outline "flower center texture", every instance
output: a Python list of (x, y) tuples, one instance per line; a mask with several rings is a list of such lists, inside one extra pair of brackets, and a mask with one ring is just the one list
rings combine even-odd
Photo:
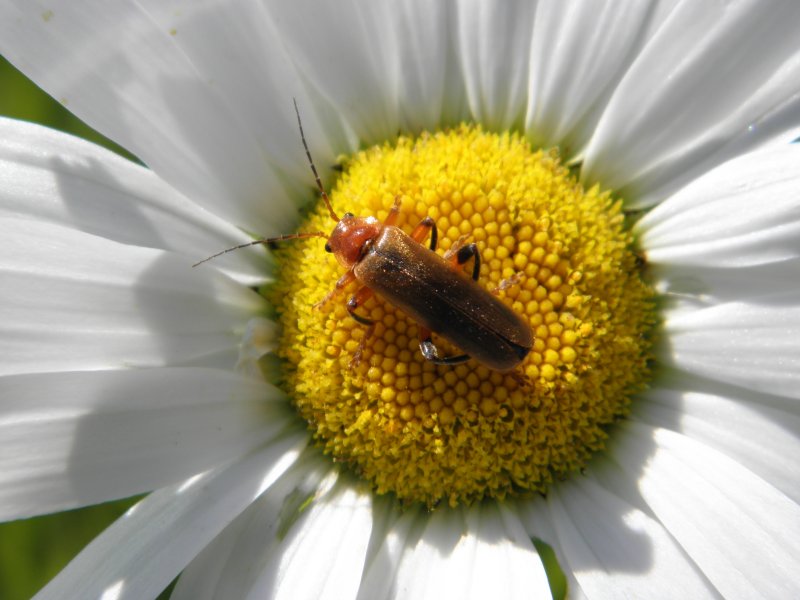
[[(278, 277), (268, 294), (275, 305), (282, 330), (278, 354), (285, 362), (281, 383), (324, 451), (371, 483), (378, 493), (393, 493), (405, 502), (459, 505), (490, 497), (545, 491), (550, 483), (584, 466), (591, 455), (604, 447), (608, 426), (626, 415), (632, 394), (647, 385), (651, 330), (655, 320), (652, 291), (642, 280), (620, 202), (598, 188), (583, 189), (553, 150), (532, 150), (520, 135), (486, 133), (474, 125), (375, 146), (346, 159), (343, 172), (330, 196), (336, 212), (385, 220), (396, 201), (400, 204), (396, 226), (409, 235), (425, 216), (433, 219), (439, 231), (438, 255), (442, 256), (455, 245), (476, 242), (482, 262), (478, 284), (520, 316), (533, 335), (532, 349), (514, 371), (498, 372), (473, 359), (457, 365), (438, 365), (425, 359), (419, 349), (418, 324), (383, 297), (371, 297), (356, 312), (376, 324), (371, 338), (364, 340), (367, 328), (348, 315), (347, 300), (361, 287), (357, 280), (321, 308), (315, 307), (345, 271), (317, 237), (286, 244), (277, 249)], [(321, 202), (298, 229), (331, 231), (335, 224)], [(432, 338), (442, 357), (464, 353), (435, 334)], [(469, 280), (473, 264), (471, 260), (457, 269)]]

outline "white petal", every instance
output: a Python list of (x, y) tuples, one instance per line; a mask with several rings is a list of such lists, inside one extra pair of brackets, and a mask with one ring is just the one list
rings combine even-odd
[[(79, 0), (54, 7), (45, 3), (22, 1), (0, 7), (0, 51), (14, 64), (84, 121), (124, 146), (185, 195), (233, 223), (265, 235), (287, 232), (296, 222), (296, 204), (274, 157), (287, 154), (284, 133), (295, 127), (291, 98), (303, 90), (281, 50), (264, 10), (258, 3), (239, 4), (234, 11), (228, 2), (208, 1), (191, 8), (182, 3), (144, 2), (104, 5)], [(282, 162), (303, 165), (302, 149), (295, 132), (292, 156)], [(311, 109), (304, 113), (310, 126), (314, 118)], [(303, 186), (312, 182), (307, 174)]]
[[(482, 505), (479, 510), (471, 510), (467, 516), (467, 526), (480, 540), (474, 560), (479, 567), (472, 577), (470, 596), (474, 598), (486, 598), (499, 591), (501, 596), (509, 598), (527, 598), (544, 594), (545, 590), (550, 591), (550, 585), (541, 560), (517, 513), (499, 502), (494, 505)], [(501, 573), (502, 583), (493, 578), (493, 572)]]
[(233, 5), (229, 2), (207, 0), (195, 10), (188, 10), (182, 0), (144, 0), (149, 17), (162, 28), (168, 28), (179, 51), (190, 58), (197, 73), (225, 96), (224, 100), (241, 125), (253, 138), (269, 164), (280, 169), (281, 173), (298, 181), (302, 190), (314, 184), (303, 153), (292, 98), (298, 98), (304, 127), (320, 167), (333, 163), (338, 152), (346, 148), (347, 140), (342, 134), (342, 123), (336, 114), (325, 114), (325, 123), (321, 122), (314, 105), (323, 100), (315, 94), (308, 95), (292, 58), (284, 44), (283, 24), (272, 15), (273, 7), (259, 0), (240, 0)]
[[(273, 3), (270, 8), (288, 53), (305, 77), (334, 108), (353, 129), (361, 141), (369, 144), (395, 138), (400, 122), (398, 91), (403, 83), (398, 79), (399, 67), (398, 40), (389, 3), (349, 0), (333, 3), (318, 2), (314, 0), (297, 0), (293, 2)], [(410, 39), (402, 42), (411, 43)]]
[(289, 529), (251, 592), (249, 597), (255, 599), (267, 597), (292, 599), (297, 598), (355, 598), (359, 586), (372, 524), (371, 509), (371, 495), (367, 489), (359, 489), (346, 480), (329, 490), (321, 489), (297, 521)]
[(282, 394), (272, 386), (219, 370), (186, 368), (104, 371), (0, 376), (0, 514), (1, 519), (19, 518), (83, 506), (146, 492), (185, 478), (242, 455), (285, 430), (295, 420)]
[[(642, 46), (646, 43), (671, 9), (675, 0), (621, 2), (617, 0), (593, 1), (590, 6), (582, 3), (562, 2), (540, 2), (537, 6), (529, 55), (530, 71), (525, 127), (529, 138), (537, 145), (546, 146), (559, 145), (564, 156), (573, 156), (587, 142), (611, 94)], [(523, 64), (517, 57), (512, 63)]]
[(481, 599), (489, 597), (515, 598), (550, 597), (550, 587), (540, 559), (518, 518), (495, 503), (487, 503), (467, 509), (440, 509), (430, 515), (416, 545), (406, 547), (393, 582), (390, 598), (470, 598)]
[(796, 129), (800, 117), (800, 48), (795, 39), (800, 20), (800, 4), (775, 0), (745, 0), (738, 2), (684, 2), (676, 6), (643, 50), (617, 87), (585, 155), (583, 179), (616, 190), (634, 206), (647, 206), (662, 200), (694, 178), (726, 160), (743, 153), (789, 129)]
[(637, 224), (636, 229), (641, 245), (646, 251), (648, 262), (709, 267), (743, 267), (800, 258), (800, 146), (792, 144), (779, 147), (771, 146), (764, 150), (748, 154), (723, 164), (687, 186), (645, 215)]
[(615, 495), (604, 489), (589, 477), (576, 479), (553, 487), (548, 496), (552, 519), (566, 560), (562, 567), (572, 573), (587, 596), (593, 598), (704, 598), (712, 596), (713, 590), (660, 523)]
[(395, 11), (390, 18), (398, 42), (396, 46), (399, 84), (396, 90), (403, 128), (413, 132), (430, 131), (440, 128), (444, 124), (456, 124), (467, 118), (466, 103), (464, 97), (463, 83), (454, 50), (451, 30), (458, 8), (457, 4), (449, 2), (431, 2), (427, 0), (402, 0), (390, 4)]
[(404, 551), (418, 541), (420, 531), (428, 515), (418, 510), (401, 511), (395, 502), (379, 498), (374, 503), (373, 529), (372, 538), (357, 599), (362, 600), (374, 600), (389, 599), (400, 595), (394, 584)]
[(221, 530), (266, 489), (290, 466), (307, 442), (306, 434), (296, 434), (282, 439), (232, 464), (193, 478), (181, 484), (155, 492), (136, 505), (88, 546), (35, 597), (39, 600), (69, 598), (101, 598), (106, 593), (118, 599), (154, 598)]
[(800, 296), (800, 292), (793, 292), (752, 298), (741, 302), (732, 302), (697, 310), (682, 310), (665, 313), (665, 339), (661, 359), (682, 370), (727, 383), (732, 383), (745, 388), (800, 399)]
[(670, 313), (675, 314), (734, 301), (751, 301), (758, 303), (758, 298), (766, 293), (777, 295), (792, 293), (797, 289), (797, 282), (800, 278), (800, 258), (743, 267), (703, 267), (691, 265), (655, 265), (648, 273), (656, 290), (664, 294), (669, 301)]
[[(184, 572), (175, 591), (175, 598), (231, 597), (264, 598), (353, 598), (359, 585), (372, 523), (371, 494), (360, 491), (347, 480), (337, 482), (338, 476), (331, 471), (328, 461), (313, 458), (308, 461), (300, 461), (230, 527), (231, 533), (225, 532)], [(321, 481), (326, 470), (329, 475)]]
[[(150, 171), (86, 141), (30, 123), (0, 118), (0, 217), (28, 218), (63, 225), (123, 243), (175, 251), (195, 262), (219, 250), (250, 241), (244, 233), (193, 204)], [(265, 279), (266, 267), (262, 251), (247, 249), (220, 257), (213, 265), (252, 285)]]
[(269, 353), (274, 351), (278, 345), (279, 327), (277, 323), (260, 317), (256, 317), (248, 321), (241, 342), (239, 350), (239, 357), (235, 367), (235, 371), (242, 374), (246, 374), (257, 379), (263, 379), (265, 375), (261, 360)]
[(0, 290), (0, 373), (17, 373), (202, 363), (208, 357), (226, 352), (229, 366), (235, 365), (239, 338), (247, 319), (265, 310), (267, 304), (260, 296), (211, 269), (192, 269), (188, 259), (167, 252), (124, 245), (70, 229), (29, 220), (0, 219), (0, 276), (4, 282)]
[[(216, 598), (240, 598), (244, 596), (247, 581), (229, 576), (225, 569), (230, 566), (230, 556), (242, 549), (241, 537), (247, 533), (249, 517), (258, 506), (268, 491), (254, 502), (201, 551), (182, 572), (170, 596), (170, 600), (212, 600)], [(252, 571), (254, 564), (248, 557), (239, 556), (244, 567), (245, 575), (253, 576)], [(222, 594), (225, 587), (234, 588), (234, 592), (224, 596)]]
[[(514, 507), (531, 540), (538, 540), (548, 545), (553, 552), (558, 563), (558, 567), (566, 580), (566, 595), (571, 600), (585, 600), (587, 597), (577, 580), (573, 571), (567, 567), (566, 556), (565, 552), (561, 545), (547, 500), (543, 497), (537, 497), (529, 499), (521, 500), (514, 503)], [(560, 582), (551, 582), (551, 588), (554, 583), (560, 586)]]
[[(800, 596), (800, 580), (796, 577), (800, 567), (800, 539), (797, 534), (800, 527), (800, 507), (777, 490), (731, 459), (708, 447), (683, 435), (663, 429), (655, 429), (629, 421), (618, 436), (613, 455), (630, 477), (637, 479), (640, 493), (656, 517), (691, 557), (724, 598), (792, 598)], [(642, 447), (649, 447), (649, 453), (642, 454)]]
[(313, 449), (307, 449), (282, 476), (199, 554), (183, 572), (171, 597), (175, 600), (197, 600), (217, 598), (245, 598), (253, 592), (253, 586), (259, 581), (266, 587), (280, 575), (278, 568), (284, 548), (282, 544), (290, 530), (298, 525), (310, 504), (319, 495), (322, 482), (331, 470), (330, 462)]
[(427, 2), (423, 0), (400, 0), (388, 3), (365, 0), (348, 0), (334, 4), (304, 0), (288, 3), (274, 3), (270, 9), (288, 53), (318, 98), (316, 107), (326, 119), (336, 115), (344, 121), (345, 134), (336, 136), (331, 132), (327, 136), (343, 139), (351, 132), (349, 149), (339, 143), (339, 151), (354, 150), (361, 146), (394, 139), (400, 129), (413, 132), (456, 124), (469, 117), (453, 24), (457, 22), (458, 4), (446, 2)]
[(633, 406), (633, 417), (652, 426), (677, 431), (725, 454), (780, 490), (796, 502), (800, 502), (800, 481), (797, 476), (800, 471), (800, 440), (796, 432), (800, 431), (800, 409), (794, 401), (782, 400), (793, 405), (791, 411), (775, 405), (776, 398), (727, 386), (708, 384), (705, 389), (676, 389), (659, 388), (648, 390)]
[(490, 0), (467, 0), (457, 3), (458, 54), (461, 64), (472, 119), (492, 129), (506, 130), (522, 120), (528, 81), (528, 64), (525, 58), (529, 54), (536, 4), (532, 2), (494, 2)]

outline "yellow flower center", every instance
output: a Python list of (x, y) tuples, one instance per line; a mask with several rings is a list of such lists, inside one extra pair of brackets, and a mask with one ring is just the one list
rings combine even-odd
[[(648, 377), (649, 331), (655, 319), (651, 291), (641, 280), (620, 203), (596, 187), (585, 191), (551, 151), (533, 151), (518, 134), (490, 134), (473, 125), (453, 130), (371, 148), (350, 158), (331, 196), (336, 211), (386, 219), (397, 197), (401, 206), (396, 226), (409, 234), (423, 218), (431, 216), (438, 227), (440, 256), (460, 241), (476, 242), (483, 262), (478, 283), (523, 318), (534, 335), (533, 348), (515, 372), (499, 373), (473, 360), (457, 365), (438, 365), (426, 360), (419, 350), (418, 324), (381, 297), (371, 298), (356, 312), (377, 323), (372, 337), (364, 342), (365, 327), (349, 316), (345, 303), (360, 286), (357, 281), (321, 309), (313, 307), (331, 290), (344, 270), (315, 238), (280, 247), (278, 280), (270, 292), (282, 326), (279, 354), (286, 362), (283, 383), (322, 449), (372, 483), (376, 491), (432, 506), (444, 500), (451, 505), (520, 492), (544, 492), (550, 482), (584, 466), (590, 455), (604, 446), (607, 426), (627, 414), (631, 394), (644, 386)], [(331, 230), (334, 225), (321, 203), (302, 226), (302, 230)], [(433, 340), (443, 357), (463, 352), (435, 334)], [(472, 261), (459, 268), (466, 279), (472, 274)], [(358, 366), (351, 365), (360, 345), (364, 349)]]

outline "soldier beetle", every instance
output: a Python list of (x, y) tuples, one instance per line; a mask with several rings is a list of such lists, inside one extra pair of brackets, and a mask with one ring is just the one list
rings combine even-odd
[[(459, 364), (472, 358), (492, 369), (503, 372), (511, 371), (525, 359), (534, 344), (530, 327), (520, 316), (477, 283), (481, 266), (480, 254), (475, 243), (463, 245), (463, 239), (459, 240), (444, 257), (436, 253), (438, 234), (435, 222), (428, 216), (408, 235), (396, 226), (400, 205), (398, 197), (383, 223), (371, 216), (359, 217), (347, 212), (340, 218), (334, 210), (316, 169), (304, 135), (298, 107), (294, 102), (301, 139), (320, 194), (335, 225), (331, 235), (320, 232), (297, 233), (259, 240), (229, 248), (193, 265), (198, 265), (227, 252), (254, 245), (311, 237), (326, 238), (325, 250), (333, 255), (346, 271), (338, 280), (333, 288), (316, 306), (321, 307), (356, 280), (361, 285), (346, 304), (347, 310), (356, 321), (368, 328), (351, 364), (358, 365), (364, 345), (374, 331), (375, 322), (355, 312), (375, 293), (418, 323), (420, 351), (427, 360), (444, 365)], [(434, 332), (461, 349), (463, 354), (441, 358), (432, 338)], [(474, 260), (471, 279), (462, 275), (458, 268), (470, 259)], [(428, 235), (430, 240), (427, 248), (421, 244)]]

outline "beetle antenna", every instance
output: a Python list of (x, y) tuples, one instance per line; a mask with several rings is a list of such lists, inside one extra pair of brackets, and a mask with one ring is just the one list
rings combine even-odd
[(208, 257), (192, 265), (193, 268), (197, 266), (229, 252), (255, 245), (268, 244), (274, 242), (278, 242), (295, 239), (299, 239), (313, 237), (318, 237), (327, 238), (328, 236), (322, 232), (307, 232), (301, 233), (287, 234), (271, 238), (267, 238), (256, 240), (252, 242), (242, 244), (232, 247), (226, 249)]
[(312, 171), (318, 188), (323, 199), (329, 211), (331, 217), (337, 222), (340, 220), (333, 208), (329, 198), (325, 191), (315, 166), (305, 138), (298, 106), (295, 97), (293, 101), (296, 114), (302, 142)]

